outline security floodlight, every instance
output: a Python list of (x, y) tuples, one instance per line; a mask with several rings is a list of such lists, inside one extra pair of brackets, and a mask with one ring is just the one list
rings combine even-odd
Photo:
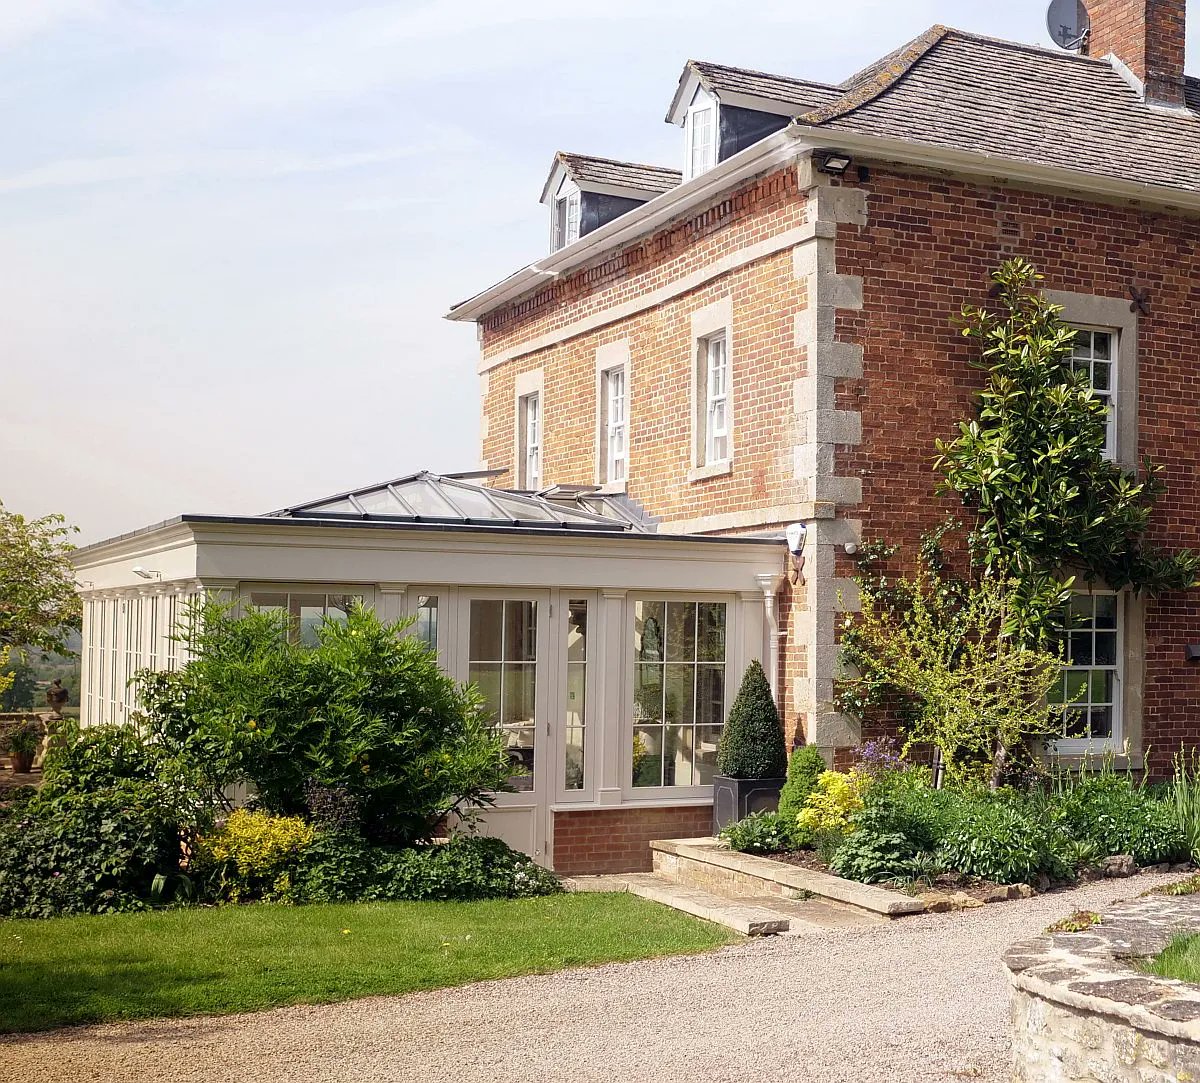
[(131, 570), (134, 574), (144, 579), (149, 580), (157, 579), (161, 580), (162, 576), (162, 572), (155, 570), (148, 570), (140, 566), (134, 566)]
[(815, 158), (818, 171), (830, 175), (840, 177), (844, 176), (852, 162), (852, 158), (843, 152), (833, 151), (825, 151), (816, 153)]

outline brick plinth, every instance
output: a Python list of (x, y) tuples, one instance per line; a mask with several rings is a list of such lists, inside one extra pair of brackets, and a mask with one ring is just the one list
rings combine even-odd
[(712, 805), (655, 808), (625, 807), (554, 812), (553, 833), (553, 868), (558, 874), (569, 875), (652, 871), (650, 842), (657, 839), (706, 836), (712, 831)]

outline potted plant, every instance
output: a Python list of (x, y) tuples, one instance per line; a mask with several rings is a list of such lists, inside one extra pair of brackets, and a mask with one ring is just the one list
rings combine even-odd
[(41, 742), (41, 736), (38, 726), (33, 723), (25, 723), (14, 728), (5, 739), (5, 746), (10, 755), (12, 774), (25, 774), (31, 771), (33, 762)]
[(772, 811), (777, 808), (780, 791), (786, 780), (787, 758), (781, 721), (770, 686), (760, 662), (756, 660), (747, 668), (720, 739), (717, 755), (717, 773), (714, 777), (713, 834), (717, 834), (727, 825), (755, 812)]

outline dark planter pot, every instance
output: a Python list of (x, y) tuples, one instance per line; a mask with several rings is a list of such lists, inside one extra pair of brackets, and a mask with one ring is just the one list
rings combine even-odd
[(14, 751), (10, 753), (12, 770), (13, 774), (26, 774), (31, 772), (35, 753), (31, 752), (18, 752)]
[(713, 780), (713, 834), (717, 835), (724, 827), (753, 813), (777, 810), (780, 792), (785, 782), (786, 778), (758, 779), (740, 779), (717, 775)]

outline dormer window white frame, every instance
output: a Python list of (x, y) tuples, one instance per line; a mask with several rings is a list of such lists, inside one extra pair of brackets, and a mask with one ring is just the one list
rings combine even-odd
[(697, 87), (687, 111), (684, 122), (685, 148), (684, 181), (691, 180), (717, 165), (717, 150), (719, 139), (719, 105), (716, 99), (701, 87)]
[(564, 178), (551, 202), (551, 252), (557, 251), (579, 239), (580, 233), (581, 203), (581, 190), (568, 179)]

